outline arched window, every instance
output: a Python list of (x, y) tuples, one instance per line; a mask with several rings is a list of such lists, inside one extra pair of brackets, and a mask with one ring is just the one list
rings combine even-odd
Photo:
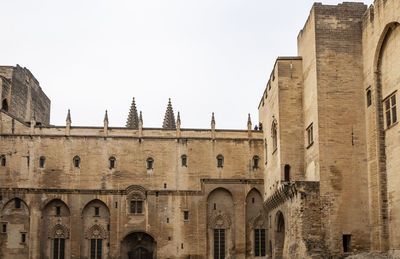
[(5, 155), (1, 155), (0, 159), (1, 161), (1, 166), (4, 167), (6, 166), (6, 159)]
[(217, 166), (218, 168), (222, 168), (224, 164), (224, 158), (221, 154), (217, 156)]
[(148, 170), (153, 169), (154, 161), (154, 159), (150, 157), (149, 158), (148, 157), (146, 161), (147, 163), (147, 168)]
[(73, 164), (75, 168), (79, 168), (80, 166), (80, 157), (79, 156), (75, 156), (73, 159)]
[(286, 164), (284, 167), (284, 180), (285, 182), (289, 182), (290, 180), (290, 165)]
[(111, 169), (115, 168), (116, 160), (116, 158), (112, 156), (112, 157), (109, 158), (109, 168)]
[(45, 157), (43, 156), (42, 155), (39, 159), (39, 166), (40, 168), (44, 168), (45, 162)]
[(259, 160), (260, 160), (258, 156), (254, 156), (253, 159), (253, 169), (258, 169), (259, 167)]
[(9, 107), (8, 109), (8, 104), (7, 99), (3, 99), (2, 104), (2, 109), (6, 111), (8, 111)]
[(277, 125), (275, 121), (272, 124), (271, 130), (271, 134), (273, 143), (273, 153), (277, 148)]
[(183, 167), (187, 167), (187, 156), (186, 155), (182, 155), (181, 158), (181, 164)]

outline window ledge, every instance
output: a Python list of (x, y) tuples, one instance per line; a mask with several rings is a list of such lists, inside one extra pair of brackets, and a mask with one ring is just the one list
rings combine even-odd
[(312, 146), (313, 146), (314, 142), (315, 141), (312, 142), (305, 148), (308, 149)]
[(390, 126), (385, 129), (385, 131), (389, 130), (397, 125), (399, 122), (398, 121), (394, 123), (390, 125)]

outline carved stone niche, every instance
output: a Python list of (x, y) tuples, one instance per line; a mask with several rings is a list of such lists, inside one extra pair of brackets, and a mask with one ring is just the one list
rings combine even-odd
[(146, 191), (144, 187), (137, 185), (131, 185), (126, 189), (127, 199), (128, 200), (145, 200), (146, 198)]
[(55, 238), (61, 238), (68, 239), (70, 234), (69, 229), (67, 226), (61, 224), (57, 224), (51, 228), (51, 229), (48, 234), (48, 238), (54, 239)]
[(232, 222), (230, 216), (224, 213), (220, 212), (218, 213), (213, 215), (209, 218), (209, 222), (208, 227), (212, 229), (229, 229), (231, 226)]
[(265, 219), (263, 214), (259, 213), (256, 217), (250, 219), (248, 223), (249, 227), (252, 229), (261, 229), (265, 228)]
[(85, 234), (85, 238), (88, 239), (107, 239), (108, 235), (108, 232), (100, 225), (98, 225), (96, 224), (87, 229)]

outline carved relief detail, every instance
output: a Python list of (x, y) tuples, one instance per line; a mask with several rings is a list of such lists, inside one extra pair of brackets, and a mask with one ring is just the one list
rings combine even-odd
[(68, 239), (70, 234), (69, 229), (67, 226), (60, 224), (56, 224), (49, 232), (48, 237), (51, 238), (61, 238)]

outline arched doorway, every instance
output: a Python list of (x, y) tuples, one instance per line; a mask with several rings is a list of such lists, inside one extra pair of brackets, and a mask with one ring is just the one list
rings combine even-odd
[(135, 232), (126, 236), (123, 240), (121, 246), (121, 259), (156, 259), (156, 242), (153, 237), (143, 232)]
[(285, 226), (284, 217), (282, 213), (282, 212), (279, 211), (276, 216), (276, 222), (277, 222), (275, 234), (275, 254), (274, 258), (278, 259), (283, 258), (283, 254), (285, 239)]

